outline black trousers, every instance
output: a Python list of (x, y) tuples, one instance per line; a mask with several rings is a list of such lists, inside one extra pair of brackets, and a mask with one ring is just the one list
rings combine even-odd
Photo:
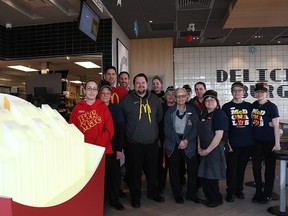
[(118, 160), (116, 160), (116, 154), (114, 153), (112, 154), (106, 154), (105, 169), (105, 193), (106, 199), (108, 198), (109, 203), (112, 205), (119, 202), (119, 194), (121, 177), (120, 174), (120, 161)]
[(142, 171), (145, 170), (146, 177), (147, 183), (147, 194), (150, 198), (159, 194), (158, 183), (157, 167), (158, 159), (158, 145), (156, 141), (150, 144), (132, 143), (127, 142), (126, 152), (128, 157), (128, 161), (126, 160), (128, 171), (128, 179), (129, 183), (128, 184), (131, 197), (133, 201), (139, 201), (141, 196), (142, 176)]
[[(254, 147), (252, 156), (253, 172), (255, 182), (256, 190), (256, 195), (257, 197), (262, 196), (272, 196), (273, 189), (274, 185), (275, 173), (276, 160), (273, 156), (273, 154), (272, 150), (274, 146), (275, 142), (274, 140), (267, 141), (259, 140), (255, 140), (254, 143)], [(264, 158), (265, 168), (265, 172), (264, 176), (265, 180), (264, 190), (262, 193), (262, 177), (261, 173), (262, 165), (262, 161)]]
[(202, 189), (208, 201), (215, 202), (222, 202), (223, 200), (223, 198), (219, 190), (219, 180), (215, 179), (213, 179), (201, 178), (201, 181)]
[(226, 179), (227, 187), (227, 193), (230, 194), (237, 194), (241, 193), (243, 189), (243, 185), (246, 167), (250, 157), (251, 157), (252, 150), (253, 146), (249, 146), (241, 147), (232, 146), (230, 147), (234, 150), (233, 151), (228, 153), (227, 164), (227, 181)]
[(187, 183), (187, 188), (186, 197), (194, 197), (196, 192), (197, 192), (197, 182), (198, 162), (197, 157), (196, 155), (190, 158), (186, 156), (184, 150), (179, 149), (176, 146), (173, 152), (169, 157), (169, 173), (170, 185), (173, 193), (175, 197), (177, 196), (181, 196), (182, 190), (180, 179), (181, 159), (183, 159), (184, 160), (187, 167), (187, 174), (188, 178)]

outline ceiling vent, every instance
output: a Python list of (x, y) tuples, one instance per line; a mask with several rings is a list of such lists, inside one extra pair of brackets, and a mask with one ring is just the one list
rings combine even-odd
[(273, 40), (276, 41), (282, 41), (280, 42), (284, 43), (288, 42), (288, 36), (280, 36), (275, 39)]
[(184, 37), (189, 34), (190, 34), (194, 37), (200, 37), (201, 35), (201, 31), (180, 31), (180, 35), (179, 33), (180, 37)]
[(211, 2), (213, 0), (178, 0), (179, 4), (179, 10), (194, 9), (205, 9), (210, 8)]
[(150, 23), (151, 30), (154, 31), (174, 31), (174, 23)]
[(201, 43), (210, 44), (222, 44), (224, 42), (225, 38), (226, 37), (205, 37), (207, 38), (203, 38), (203, 41), (202, 39)]

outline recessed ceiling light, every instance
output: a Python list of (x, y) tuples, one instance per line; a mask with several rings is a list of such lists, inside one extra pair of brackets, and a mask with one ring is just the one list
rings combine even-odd
[(82, 84), (82, 82), (78, 80), (74, 80), (69, 82), (72, 82), (70, 83), (78, 84)]
[(38, 70), (31, 68), (20, 65), (15, 65), (17, 66), (7, 66), (7, 67), (18, 70), (26, 72), (33, 72), (38, 71)]
[(238, 45), (240, 45), (242, 43), (238, 41), (237, 44)]
[(151, 21), (150, 19), (149, 23), (153, 23), (152, 19)]
[(1, 78), (0, 77), (0, 81), (2, 81), (11, 82), (12, 80), (11, 79)]
[(85, 68), (91, 69), (92, 68), (100, 68), (100, 66), (90, 61), (87, 61), (83, 62), (74, 62), (74, 63), (79, 65)]

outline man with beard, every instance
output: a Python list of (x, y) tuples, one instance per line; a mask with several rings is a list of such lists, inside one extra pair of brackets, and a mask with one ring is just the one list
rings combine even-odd
[(128, 72), (124, 71), (123, 71), (118, 75), (118, 79), (119, 85), (123, 87), (129, 92), (131, 91), (129, 87), (130, 81), (130, 74)]
[(133, 208), (140, 208), (141, 186), (141, 181), (142, 171), (144, 167), (147, 181), (147, 197), (157, 202), (164, 202), (164, 198), (160, 196), (159, 191), (157, 174), (158, 152), (158, 125), (163, 116), (163, 111), (159, 100), (157, 96), (148, 90), (148, 80), (146, 74), (140, 73), (133, 78), (134, 90), (123, 99), (120, 104), (123, 110), (126, 128), (125, 127), (126, 141), (126, 160), (128, 171), (128, 182), (131, 198), (131, 204)]

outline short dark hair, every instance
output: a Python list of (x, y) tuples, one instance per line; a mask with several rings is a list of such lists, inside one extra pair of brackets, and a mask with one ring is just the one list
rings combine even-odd
[(104, 76), (109, 69), (113, 69), (117, 75), (117, 71), (115, 67), (113, 66), (110, 66), (106, 67), (106, 68), (104, 72)]
[(196, 83), (195, 82), (194, 89), (195, 90), (196, 85), (200, 84), (201, 85), (203, 86), (206, 91), (206, 84), (203, 82), (200, 81)]
[(163, 84), (163, 82), (161, 78), (157, 75), (155, 75), (152, 80), (153, 81), (157, 79), (157, 81), (158, 79), (160, 83)]
[(130, 75), (127, 71), (123, 71), (119, 73), (118, 78), (123, 74), (127, 74), (127, 75), (130, 80)]
[(136, 78), (140, 77), (144, 77), (147, 83), (148, 83), (148, 79), (146, 75), (144, 73), (140, 73), (136, 75), (133, 79), (133, 83), (135, 86), (135, 82)]

